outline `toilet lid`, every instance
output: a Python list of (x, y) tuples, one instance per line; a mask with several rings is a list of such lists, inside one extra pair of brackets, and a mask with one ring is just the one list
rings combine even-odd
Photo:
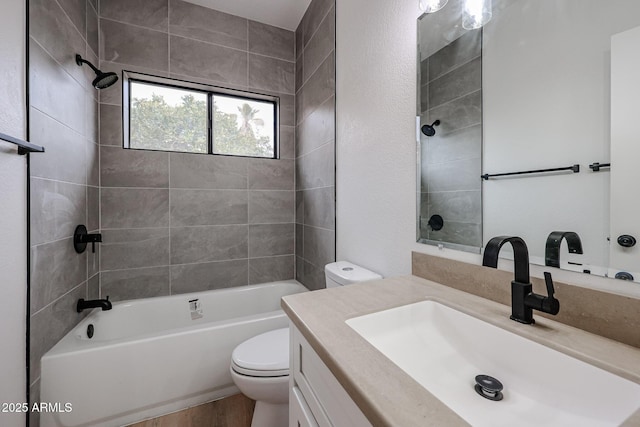
[(253, 376), (267, 376), (271, 377), (289, 375), (289, 328), (284, 328), (267, 332), (256, 336), (242, 343), (236, 347), (232, 354), (232, 366), (235, 371), (241, 374)]

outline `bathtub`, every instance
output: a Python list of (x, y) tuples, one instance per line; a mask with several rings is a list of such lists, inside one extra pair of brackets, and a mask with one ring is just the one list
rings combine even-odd
[[(306, 291), (305, 287), (294, 280), (258, 285), (113, 303), (112, 311), (95, 309), (48, 352), (41, 358), (41, 388), (40, 401), (49, 404), (49, 411), (41, 411), (41, 426), (111, 426), (124, 425), (239, 393), (230, 376), (229, 368), (232, 350), (243, 341), (263, 332), (287, 326), (287, 319), (279, 305), (282, 296)], [(93, 329), (93, 337), (89, 338), (87, 329)]]

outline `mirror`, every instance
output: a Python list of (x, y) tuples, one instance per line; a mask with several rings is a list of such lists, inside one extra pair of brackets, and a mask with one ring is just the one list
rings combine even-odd
[[(625, 273), (640, 282), (640, 245), (628, 246), (633, 241), (618, 236), (640, 237), (640, 229), (633, 186), (639, 179), (632, 166), (638, 131), (633, 115), (638, 95), (640, 29), (640, 1), (618, 0), (603, 3), (592, 0), (493, 0), (493, 19), (480, 30), (465, 31), (460, 23), (463, 0), (450, 0), (443, 10), (418, 18), (418, 68), (419, 166), (418, 241), (478, 252), (492, 236), (517, 234), (527, 242), (532, 263), (610, 277)], [(479, 176), (517, 172), (519, 174), (487, 177), (485, 181)], [(437, 213), (443, 221), (429, 221)], [(549, 168), (553, 171), (522, 174)], [(506, 247), (500, 256), (511, 257)]]

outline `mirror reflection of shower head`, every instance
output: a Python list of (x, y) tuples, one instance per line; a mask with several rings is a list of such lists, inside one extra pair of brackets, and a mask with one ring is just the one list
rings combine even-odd
[(117, 73), (111, 72), (103, 72), (97, 68), (92, 64), (88, 61), (84, 59), (78, 54), (76, 54), (75, 59), (77, 65), (81, 67), (83, 63), (88, 65), (96, 74), (96, 78), (93, 80), (92, 85), (97, 89), (103, 89), (109, 87), (115, 83), (118, 79)]
[(430, 125), (424, 124), (421, 128), (421, 130), (423, 134), (429, 137), (434, 136), (436, 133), (435, 126), (441, 125), (440, 124), (440, 120), (436, 120)]

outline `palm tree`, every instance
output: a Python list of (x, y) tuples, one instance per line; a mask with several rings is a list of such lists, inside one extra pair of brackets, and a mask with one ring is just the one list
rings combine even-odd
[(264, 126), (264, 121), (259, 118), (255, 118), (255, 116), (259, 111), (258, 109), (254, 109), (252, 106), (245, 102), (241, 107), (236, 107), (241, 114), (242, 122), (240, 129), (241, 133), (246, 136), (250, 136), (254, 137), (253, 126)]

